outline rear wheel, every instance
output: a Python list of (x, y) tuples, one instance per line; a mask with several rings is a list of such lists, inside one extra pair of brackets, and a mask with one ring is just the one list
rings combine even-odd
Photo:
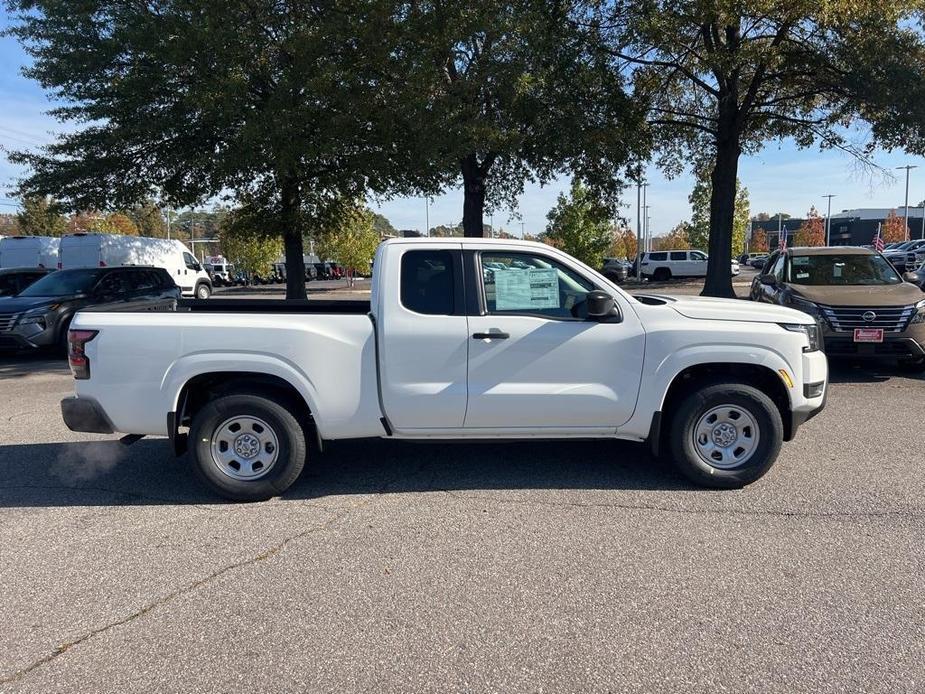
[(667, 268), (657, 268), (653, 275), (653, 280), (661, 282), (667, 281), (671, 279), (671, 271)]
[(284, 405), (269, 396), (254, 394), (232, 394), (220, 397), (208, 403), (194, 416), (190, 432), (191, 450), (195, 473), (204, 484), (221, 496), (234, 501), (262, 501), (282, 493), (296, 480), (304, 466), (306, 455), (306, 439), (302, 424)]
[(761, 478), (774, 464), (781, 448), (783, 437), (783, 426), (779, 409), (769, 397), (754, 387), (740, 383), (716, 383), (691, 393), (680, 403), (672, 419), (669, 437), (670, 446), (675, 465), (688, 479), (700, 485), (715, 488), (740, 488)]

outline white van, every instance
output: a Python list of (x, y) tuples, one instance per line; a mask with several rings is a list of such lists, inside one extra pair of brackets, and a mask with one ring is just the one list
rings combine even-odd
[(166, 269), (185, 296), (193, 296), (200, 299), (207, 299), (212, 294), (212, 283), (208, 275), (197, 260), (185, 245), (177, 240), (92, 233), (76, 233), (62, 237), (59, 252), (59, 268), (64, 269), (84, 267), (105, 267), (135, 265), (160, 267)]
[(33, 268), (38, 267), (54, 269), (58, 263), (60, 239), (55, 237), (35, 236), (12, 236), (10, 237), (0, 237), (0, 268), (26, 267)]

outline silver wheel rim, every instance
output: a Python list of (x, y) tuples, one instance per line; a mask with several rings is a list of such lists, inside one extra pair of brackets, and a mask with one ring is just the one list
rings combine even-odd
[(226, 420), (215, 429), (210, 442), (210, 450), (213, 463), (222, 473), (233, 479), (243, 481), (252, 481), (262, 478), (271, 471), (277, 460), (279, 453), (279, 443), (275, 431), (264, 421), (258, 418), (249, 416), (236, 416)]
[(727, 404), (712, 408), (700, 417), (694, 429), (693, 436), (694, 447), (702, 461), (711, 466), (720, 469), (730, 469), (742, 466), (752, 458), (760, 442), (760, 432), (755, 418), (749, 411), (739, 406)]
[(203, 299), (208, 298), (209, 294), (208, 289), (204, 286), (200, 286), (199, 290), (198, 291), (199, 298)]

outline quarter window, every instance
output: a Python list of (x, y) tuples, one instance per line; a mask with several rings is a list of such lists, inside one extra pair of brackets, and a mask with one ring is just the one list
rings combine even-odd
[(670, 252), (670, 260), (675, 261), (687, 261), (687, 253), (683, 251), (678, 252)]
[(400, 289), (402, 306), (417, 313), (431, 315), (451, 315), (455, 313), (455, 290), (456, 284), (452, 252), (447, 250), (408, 251), (402, 256)]

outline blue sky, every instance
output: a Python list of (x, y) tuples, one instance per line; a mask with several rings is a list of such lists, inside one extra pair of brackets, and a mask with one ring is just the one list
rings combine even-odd
[[(904, 198), (905, 172), (893, 171), (894, 179), (861, 173), (850, 156), (835, 151), (799, 150), (789, 142), (769, 144), (757, 155), (741, 158), (739, 177), (750, 193), (752, 213), (782, 211), (800, 217), (814, 204), (824, 215), (826, 200), (821, 196), (830, 193), (837, 195), (832, 202), (832, 212), (859, 207), (901, 207)], [(6, 36), (0, 38), (0, 145), (3, 151), (37, 147), (50, 141), (62, 127), (45, 113), (52, 105), (39, 86), (21, 75), (20, 68), (30, 60), (13, 38)], [(687, 198), (694, 181), (687, 174), (668, 181), (653, 166), (648, 173), (650, 184), (647, 197), (653, 234), (662, 234), (690, 215)], [(500, 210), (494, 214), (494, 225), (519, 235), (523, 221), (526, 233), (537, 233), (545, 229), (547, 212), (554, 204), (559, 193), (568, 189), (569, 180), (562, 178), (544, 187), (529, 184), (517, 203), (522, 220), (513, 218), (510, 210)], [(424, 230), (425, 224), (425, 200), (419, 197), (370, 202), (372, 206), (387, 216), (395, 227)], [(876, 152), (875, 159), (880, 166), (892, 171), (898, 165), (913, 164), (921, 167), (911, 172), (910, 205), (925, 199), (925, 159), (898, 152)], [(462, 191), (455, 189), (435, 198), (430, 206), (430, 226), (458, 224), (462, 215)], [(11, 164), (0, 150), (0, 211), (16, 211), (16, 200), (10, 198), (12, 185), (24, 172)], [(635, 230), (635, 190), (627, 190), (624, 213)], [(9, 25), (5, 10), (0, 10), (0, 28)]]

